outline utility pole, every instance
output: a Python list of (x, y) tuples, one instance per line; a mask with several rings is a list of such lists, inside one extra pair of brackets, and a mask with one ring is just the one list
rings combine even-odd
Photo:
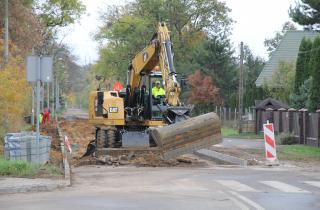
[(56, 103), (55, 101), (56, 105), (56, 112), (58, 112), (60, 108), (60, 97), (59, 99), (60, 95), (59, 91), (60, 93), (59, 88), (59, 81), (56, 77), (56, 83), (55, 88), (56, 86), (56, 92), (55, 90), (56, 94)]
[[(34, 103), (35, 99), (34, 101), (35, 97), (35, 88), (33, 84), (32, 85), (32, 111), (31, 122), (32, 126), (33, 126), (35, 122), (34, 123), (35, 115)], [(37, 117), (39, 117), (38, 115)]]
[(47, 83), (47, 108), (50, 109), (50, 83)]
[(55, 80), (53, 77), (52, 88), (52, 102), (51, 106), (52, 106), (51, 110), (52, 112), (52, 116), (55, 116)]
[(9, 15), (8, 0), (5, 0), (5, 16), (4, 20), (5, 24), (5, 32), (4, 49), (4, 59), (5, 65), (7, 64), (9, 57)]
[(244, 57), (243, 46), (243, 42), (241, 42), (240, 47), (240, 66), (239, 83), (239, 120), (239, 133), (242, 133), (242, 120), (243, 102), (243, 61)]

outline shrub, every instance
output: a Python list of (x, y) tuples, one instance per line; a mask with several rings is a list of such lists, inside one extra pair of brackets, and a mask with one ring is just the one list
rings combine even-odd
[(293, 133), (281, 133), (279, 136), (280, 142), (278, 142), (282, 145), (287, 145), (298, 144), (299, 142), (297, 138), (296, 139)]

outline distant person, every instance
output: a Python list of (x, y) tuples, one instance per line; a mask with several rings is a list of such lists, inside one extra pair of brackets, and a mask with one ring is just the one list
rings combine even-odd
[(43, 114), (42, 126), (43, 125), (50, 125), (50, 113), (48, 108), (45, 108), (45, 110)]
[(43, 115), (42, 111), (39, 115), (39, 124), (42, 124), (43, 119)]

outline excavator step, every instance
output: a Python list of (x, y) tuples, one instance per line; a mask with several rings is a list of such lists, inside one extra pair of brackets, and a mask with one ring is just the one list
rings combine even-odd
[(200, 149), (208, 147), (215, 144), (221, 143), (222, 139), (221, 134), (221, 123), (219, 117), (215, 113), (211, 112), (203, 115), (192, 118), (186, 120), (162, 127), (156, 128), (151, 131), (151, 134), (156, 143), (159, 148), (163, 158), (166, 160), (174, 158), (187, 153), (191, 153)]

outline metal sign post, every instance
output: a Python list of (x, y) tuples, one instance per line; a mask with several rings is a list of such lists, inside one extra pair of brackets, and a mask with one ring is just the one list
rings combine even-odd
[(52, 80), (52, 57), (34, 56), (28, 56), (27, 59), (27, 81), (32, 82), (36, 82), (36, 131), (37, 145), (38, 157), (40, 157), (39, 138), (40, 140), (40, 124), (39, 120), (40, 112), (40, 86), (41, 82), (51, 82)]

